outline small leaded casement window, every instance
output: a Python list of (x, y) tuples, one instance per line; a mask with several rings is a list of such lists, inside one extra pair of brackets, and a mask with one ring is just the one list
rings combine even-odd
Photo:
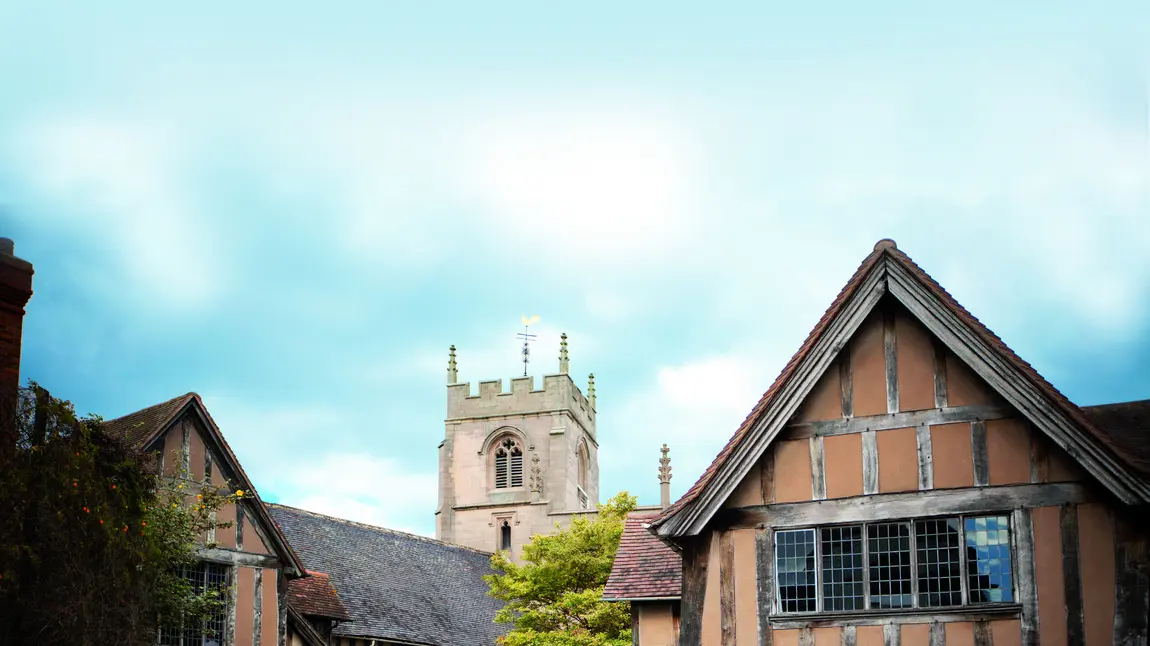
[(494, 454), (495, 464), (495, 488), (521, 487), (523, 483), (523, 462), (522, 451), (517, 442), (508, 437), (500, 442)]
[(1014, 602), (1010, 524), (1007, 516), (981, 516), (926, 519), (775, 531), (775, 576), (777, 613), (796, 613), (952, 607), (957, 606)]
[(202, 562), (193, 567), (184, 569), (183, 576), (191, 583), (196, 594), (208, 590), (217, 590), (224, 603), (213, 615), (198, 625), (188, 626), (178, 626), (164, 625), (160, 630), (158, 643), (162, 646), (226, 646), (225, 625), (229, 610), (227, 606), (228, 566), (214, 563)]

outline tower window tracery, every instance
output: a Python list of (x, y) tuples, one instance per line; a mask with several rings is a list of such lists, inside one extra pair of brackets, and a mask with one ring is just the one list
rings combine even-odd
[(509, 437), (500, 441), (494, 454), (495, 468), (495, 488), (499, 489), (513, 487), (523, 487), (523, 451), (515, 439)]

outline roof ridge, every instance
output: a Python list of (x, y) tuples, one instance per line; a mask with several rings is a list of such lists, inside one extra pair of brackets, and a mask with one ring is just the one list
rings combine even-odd
[(1098, 404), (1086, 405), (1080, 405), (1079, 408), (1084, 409), (1094, 409), (1103, 407), (1133, 404), (1150, 404), (1150, 398), (1139, 399)]
[(159, 408), (173, 403), (179, 400), (188, 400), (200, 397), (195, 391), (190, 391), (186, 393), (161, 402), (140, 408), (111, 419), (103, 420), (104, 423), (109, 423), (121, 420), (131, 416), (139, 414), (145, 411)]
[(412, 533), (333, 516), (280, 503), (274, 503), (264, 502), (268, 506), (300, 512), (310, 516), (336, 521), (346, 524), (409, 538), (413, 538), (426, 542), (476, 553), (488, 556), (494, 555), (493, 553)]

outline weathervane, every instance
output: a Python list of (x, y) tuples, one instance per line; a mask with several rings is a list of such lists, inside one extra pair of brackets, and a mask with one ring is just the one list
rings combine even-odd
[(524, 376), (527, 377), (527, 368), (530, 354), (529, 343), (535, 340), (536, 335), (527, 333), (531, 324), (539, 323), (540, 318), (537, 314), (530, 317), (524, 315), (520, 318), (526, 330), (522, 333), (518, 333), (516, 337), (523, 341), (522, 355), (524, 366)]

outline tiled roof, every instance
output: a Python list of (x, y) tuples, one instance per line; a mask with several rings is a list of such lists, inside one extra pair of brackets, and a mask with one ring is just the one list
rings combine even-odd
[(441, 646), (489, 646), (506, 630), (492, 620), (503, 603), (487, 595), (489, 587), (481, 577), (490, 573), (490, 554), (422, 537), (336, 518), (281, 505), (268, 505), (272, 517), (301, 555), (307, 569), (327, 572), (354, 623), (342, 624), (332, 633), (338, 636), (389, 640), (415, 644)]
[(1082, 411), (1098, 430), (1110, 437), (1114, 444), (1120, 447), (1128, 462), (1142, 474), (1150, 478), (1150, 399), (1128, 402), (1082, 407)]
[(305, 616), (312, 616), (347, 621), (352, 620), (346, 608), (341, 601), (329, 577), (326, 573), (310, 571), (308, 576), (288, 581), (288, 602)]
[(626, 519), (624, 530), (611, 572), (603, 594), (603, 599), (677, 598), (681, 596), (682, 582), (681, 578), (682, 566), (681, 556), (648, 531), (643, 525), (658, 517), (658, 512), (650, 513), (630, 513)]
[(1121, 461), (1135, 467), (1136, 458), (1120, 446), (1107, 434), (1099, 431), (1081, 410), (1045, 379), (1028, 363), (1020, 358), (996, 335), (971, 314), (931, 277), (891, 241), (884, 240), (876, 244), (872, 253), (867, 256), (811, 331), (806, 339), (728, 442), (691, 488), (677, 501), (651, 522), (657, 526), (695, 500), (747, 436), (790, 379), (795, 371), (851, 297), (884, 257), (888, 257), (906, 269), (987, 344), (1014, 366), (1073, 420)]
[(131, 445), (140, 445), (169, 424), (180, 410), (198, 396), (194, 393), (188, 393), (159, 404), (154, 405), (118, 418), (104, 421), (102, 427), (107, 434), (122, 437)]

